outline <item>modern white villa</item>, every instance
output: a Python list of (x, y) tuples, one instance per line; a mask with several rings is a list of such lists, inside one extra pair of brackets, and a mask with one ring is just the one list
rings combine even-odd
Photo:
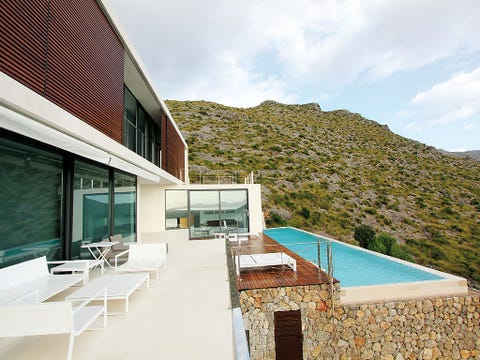
[[(253, 175), (232, 184), (190, 184), (188, 168), (188, 145), (112, 10), (108, 0), (13, 0), (0, 2), (0, 359), (317, 359), (421, 359), (480, 358), (480, 295), (468, 288), (465, 279), (374, 254), (293, 228), (265, 230), (260, 185), (253, 182)], [(364, 279), (368, 270), (378, 270), (377, 263), (388, 263), (390, 273), (426, 272), (427, 276), (416, 280), (343, 286), (348, 281), (332, 272), (332, 244), (347, 255), (343, 263), (347, 273), (360, 273)], [(114, 254), (114, 244), (128, 248), (117, 252), (115, 260), (129, 252), (120, 265), (105, 256)], [(360, 251), (367, 267), (349, 261)], [(88, 326), (100, 323), (106, 320), (98, 331), (83, 331)], [(73, 309), (71, 301), (85, 302)], [(310, 254), (301, 252), (312, 244)], [(300, 240), (288, 241), (300, 233)]]
[[(260, 186), (250, 183), (226, 185), (190, 185), (188, 173), (188, 147), (169, 111), (107, 1), (32, 1), (16, 0), (0, 3), (0, 42), (0, 180), (0, 269), (44, 256), (48, 261), (89, 259), (88, 244), (100, 242), (120, 233), (125, 241), (140, 243), (169, 242), (169, 275), (178, 277), (171, 285), (176, 291), (149, 297), (151, 306), (162, 306), (162, 301), (179, 306), (189, 295), (206, 292), (221, 301), (227, 329), (212, 325), (210, 337), (215, 338), (218, 333), (228, 334), (219, 359), (233, 354), (231, 316), (224, 239), (193, 242), (189, 239), (214, 239), (213, 234), (228, 229), (233, 232), (261, 232), (263, 228)], [(145, 323), (133, 325), (123, 321), (122, 328), (110, 323), (105, 331), (80, 336), (95, 338), (111, 331), (122, 331), (128, 339), (135, 336), (125, 330), (140, 334), (162, 330), (170, 317), (160, 311), (149, 317), (163, 324), (149, 324), (148, 316), (140, 318)], [(14, 351), (10, 339), (0, 339), (0, 358), (24, 358), (25, 354), (38, 355), (38, 349)], [(203, 270), (208, 272), (216, 265), (221, 292), (196, 278)], [(180, 330), (178, 334), (169, 333), (172, 339), (178, 338), (180, 348), (203, 338), (189, 335), (189, 331)], [(129, 358), (140, 350), (130, 344), (131, 351), (120, 351), (110, 358)], [(196, 320), (197, 310), (182, 322), (200, 327), (208, 319)], [(156, 339), (138, 343), (138, 347), (155, 349)], [(215, 309), (215, 301), (204, 295), (204, 301)], [(31, 337), (17, 340), (33, 345), (36, 340)], [(74, 359), (83, 357), (75, 344)], [(205, 358), (216, 358), (213, 350), (205, 353)], [(52, 352), (46, 351), (40, 358), (49, 358)], [(88, 358), (105, 357), (96, 352)], [(170, 289), (165, 284), (159, 292)], [(107, 346), (105, 352), (116, 353)], [(142, 358), (152, 357), (147, 351)], [(186, 359), (192, 355), (185, 349)], [(220, 266), (214, 259), (220, 257)], [(141, 307), (149, 309), (148, 302)]]
[(132, 241), (141, 242), (143, 236), (169, 231), (182, 238), (200, 238), (210, 236), (225, 224), (232, 230), (246, 232), (262, 231), (262, 222), (259, 185), (245, 184), (230, 186), (188, 186), (188, 147), (163, 101), (150, 80), (148, 74), (106, 2), (93, 0), (68, 3), (59, 1), (33, 2), (17, 1), (2, 4), (2, 29), (0, 135), (2, 189), (0, 193), (2, 202), (1, 251), (0, 265), (5, 266), (31, 258), (46, 255), (48, 260), (81, 258), (81, 245), (102, 240), (113, 234), (120, 234)]

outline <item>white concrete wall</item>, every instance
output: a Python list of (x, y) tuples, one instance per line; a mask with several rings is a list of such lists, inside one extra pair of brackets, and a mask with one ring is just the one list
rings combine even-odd
[[(250, 231), (254, 233), (262, 232), (264, 228), (264, 223), (261, 199), (261, 186), (258, 184), (235, 184), (225, 185), (221, 184), (211, 185), (189, 185), (167, 186), (144, 184), (139, 184), (137, 192), (137, 231), (138, 241), (142, 243), (144, 236), (146, 240), (152, 236), (178, 231), (174, 230), (165, 231), (165, 189), (186, 190), (216, 190), (239, 189), (244, 189), (248, 190)], [(180, 236), (184, 236), (183, 232)]]
[(137, 203), (138, 201), (137, 208), (138, 211), (137, 216), (137, 225), (138, 241), (142, 242), (142, 234), (147, 233), (160, 233), (165, 231), (165, 187), (158, 185), (144, 185), (138, 185)]

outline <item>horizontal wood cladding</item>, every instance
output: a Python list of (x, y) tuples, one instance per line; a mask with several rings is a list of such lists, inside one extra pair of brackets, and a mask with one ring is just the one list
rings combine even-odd
[(168, 137), (167, 142), (166, 167), (166, 171), (183, 181), (185, 180), (184, 177), (185, 155), (184, 153), (185, 147), (180, 137), (171, 121), (167, 121), (167, 131)]
[(97, 4), (94, 0), (66, 2), (61, 0), (55, 0), (51, 2), (48, 56), (48, 65), (46, 97), (53, 101), (94, 127), (117, 141), (122, 143), (123, 117), (123, 71), (124, 51), (121, 43)]
[(0, 70), (11, 77), (25, 85), (34, 91), (42, 95), (44, 94), (45, 84), (47, 41), (48, 28), (47, 24), (48, 10), (48, 0), (12, 0), (8, 1), (0, 1)]
[(173, 124), (167, 116), (163, 115), (162, 118), (161, 137), (162, 159), (162, 168), (172, 175), (185, 182), (185, 175), (184, 171), (185, 165), (185, 146), (175, 128)]
[(66, 1), (60, 0), (13, 0), (0, 2), (1, 12), (1, 57), (0, 62), (1, 70), (100, 131), (121, 143), (123, 130), (123, 91), (124, 51), (122, 45), (95, 0)]

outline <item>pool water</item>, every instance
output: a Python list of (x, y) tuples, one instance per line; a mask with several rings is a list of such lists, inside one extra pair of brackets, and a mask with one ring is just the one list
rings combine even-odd
[(443, 277), (420, 269), (403, 262), (356, 247), (333, 240), (326, 239), (316, 235), (293, 228), (275, 228), (264, 230), (264, 233), (282, 245), (306, 259), (313, 262), (318, 265), (318, 253), (317, 244), (320, 239), (320, 264), (323, 269), (328, 268), (327, 257), (327, 243), (332, 242), (333, 276), (340, 281), (342, 287), (391, 284), (445, 279)]

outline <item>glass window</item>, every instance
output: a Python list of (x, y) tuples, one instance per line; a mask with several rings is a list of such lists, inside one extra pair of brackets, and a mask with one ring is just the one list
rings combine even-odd
[(134, 176), (116, 172), (114, 180), (114, 225), (113, 234), (121, 234), (126, 241), (135, 241), (136, 229), (136, 177)]
[(137, 102), (135, 98), (129, 90), (125, 86), (124, 97), (124, 126), (125, 124), (124, 133), (124, 143), (131, 151), (136, 151), (136, 120)]
[(0, 250), (0, 267), (3, 267), (42, 256), (46, 256), (48, 260), (59, 259), (61, 255), (62, 233), (62, 180), (63, 164), (61, 156), (30, 146), (11, 141), (4, 138), (0, 138)]
[(76, 258), (89, 257), (87, 250), (80, 248), (82, 244), (101, 241), (110, 235), (110, 204), (109, 181), (109, 170), (78, 160), (74, 164), (74, 183), (73, 206), (72, 253), (72, 258)]
[(213, 233), (220, 231), (221, 226), (219, 212), (220, 207), (219, 200), (219, 191), (215, 190), (209, 191), (189, 191), (190, 199), (190, 215), (191, 219), (190, 226), (190, 238), (196, 238), (209, 237), (213, 235)]
[(171, 229), (188, 228), (188, 222), (189, 224), (188, 215), (188, 192), (185, 190), (166, 190), (166, 229)]
[(145, 110), (141, 107), (138, 108), (137, 127), (137, 154), (145, 158), (146, 156), (145, 149), (146, 135), (145, 137), (146, 127), (146, 120), (147, 116)]
[[(161, 136), (160, 138), (161, 129), (157, 124), (136, 99), (132, 93), (125, 86), (124, 95), (124, 137), (123, 142), (126, 147), (158, 166), (161, 166), (160, 148)], [(160, 119), (163, 117), (160, 114)]]
[(221, 220), (221, 224), (226, 225), (229, 231), (234, 232), (248, 232), (248, 207), (247, 190), (223, 190), (220, 192)]

